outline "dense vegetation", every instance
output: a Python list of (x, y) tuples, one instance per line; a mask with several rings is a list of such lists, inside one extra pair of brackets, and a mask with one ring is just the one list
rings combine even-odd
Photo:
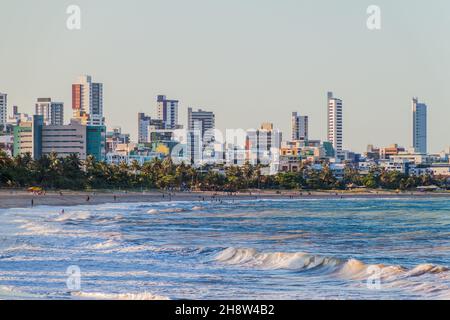
[(289, 189), (320, 190), (345, 189), (351, 186), (362, 186), (374, 189), (379, 188), (395, 190), (411, 190), (419, 186), (437, 185), (445, 188), (449, 187), (446, 179), (427, 175), (418, 177), (410, 176), (394, 171), (388, 172), (376, 167), (372, 168), (368, 174), (362, 175), (354, 168), (347, 166), (342, 179), (337, 179), (325, 163), (323, 170), (318, 171), (305, 164), (295, 173), (282, 173), (272, 176), (261, 175), (262, 166), (253, 166), (249, 164), (240, 167), (234, 166), (224, 168), (225, 174), (220, 173), (212, 168), (207, 167), (197, 168), (185, 164), (175, 165), (169, 157), (163, 161), (156, 159), (141, 166), (136, 162), (130, 164), (110, 165), (104, 162), (97, 162), (91, 156), (85, 161), (81, 161), (75, 154), (65, 158), (58, 158), (56, 154), (45, 156), (38, 160), (33, 160), (30, 155), (19, 156), (12, 158), (0, 150), (0, 187), (11, 188), (42, 187), (48, 189), (70, 189), (75, 190), (98, 189), (164, 189), (234, 191), (257, 188), (262, 189)]

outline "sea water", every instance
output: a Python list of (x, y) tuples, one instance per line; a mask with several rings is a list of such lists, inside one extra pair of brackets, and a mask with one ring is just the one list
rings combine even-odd
[[(24, 209), (0, 209), (0, 299), (450, 299), (450, 212), (450, 198), (375, 199), (320, 199), (153, 203), (113, 204), (59, 208), (46, 206)], [(79, 270), (77, 287), (72, 287), (69, 280), (73, 269)]]

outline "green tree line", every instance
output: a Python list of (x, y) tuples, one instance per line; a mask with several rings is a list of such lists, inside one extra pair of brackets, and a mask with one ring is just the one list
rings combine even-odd
[(97, 161), (92, 157), (88, 157), (85, 161), (81, 161), (76, 154), (63, 158), (59, 157), (54, 153), (34, 161), (29, 154), (16, 156), (12, 158), (0, 150), (0, 188), (16, 188), (39, 187), (47, 189), (63, 189), (78, 190), (101, 189), (161, 189), (227, 191), (231, 192), (249, 189), (322, 190), (332, 190), (345, 189), (351, 186), (361, 186), (373, 189), (380, 188), (394, 190), (412, 190), (419, 186), (425, 186), (436, 185), (444, 188), (448, 187), (448, 182), (445, 178), (435, 177), (429, 175), (417, 176), (409, 176), (396, 171), (386, 171), (376, 167), (372, 168), (367, 175), (362, 175), (350, 165), (346, 166), (342, 179), (338, 179), (327, 164), (323, 164), (323, 169), (319, 171), (306, 164), (302, 164), (298, 172), (283, 172), (270, 176), (262, 174), (263, 167), (259, 165), (228, 166), (223, 168), (224, 174), (207, 166), (199, 168), (183, 163), (176, 165), (169, 157), (163, 160), (155, 159), (142, 165), (136, 161), (130, 164), (124, 163), (117, 165)]

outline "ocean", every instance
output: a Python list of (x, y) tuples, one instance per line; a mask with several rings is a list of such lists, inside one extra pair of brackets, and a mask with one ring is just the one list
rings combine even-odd
[(318, 199), (145, 203), (66, 207), (61, 214), (61, 208), (44, 206), (25, 209), (0, 209), (0, 299), (270, 299), (450, 299), (450, 222), (450, 198), (405, 198), (391, 199), (355, 198), (351, 199)]

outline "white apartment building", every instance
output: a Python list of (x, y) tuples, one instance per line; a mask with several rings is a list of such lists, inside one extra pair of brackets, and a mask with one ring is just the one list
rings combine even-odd
[(407, 159), (398, 159), (394, 160), (390, 159), (391, 160), (384, 160), (380, 161), (380, 167), (383, 168), (388, 171), (396, 171), (400, 172), (404, 174), (408, 174), (411, 166), (411, 162)]
[(408, 152), (401, 152), (397, 155), (394, 155), (390, 156), (390, 160), (394, 161), (395, 162), (399, 162), (404, 160), (416, 165), (420, 165), (431, 164), (431, 163), (440, 161), (440, 156), (435, 156), (418, 153)]
[(38, 98), (35, 107), (35, 114), (44, 116), (44, 125), (64, 125), (64, 104), (60, 102), (52, 102), (52, 98)]
[(334, 97), (332, 92), (328, 92), (328, 103), (327, 107), (328, 121), (327, 130), (328, 142), (332, 143), (334, 149), (337, 156), (341, 155), (343, 148), (343, 104), (342, 100)]

